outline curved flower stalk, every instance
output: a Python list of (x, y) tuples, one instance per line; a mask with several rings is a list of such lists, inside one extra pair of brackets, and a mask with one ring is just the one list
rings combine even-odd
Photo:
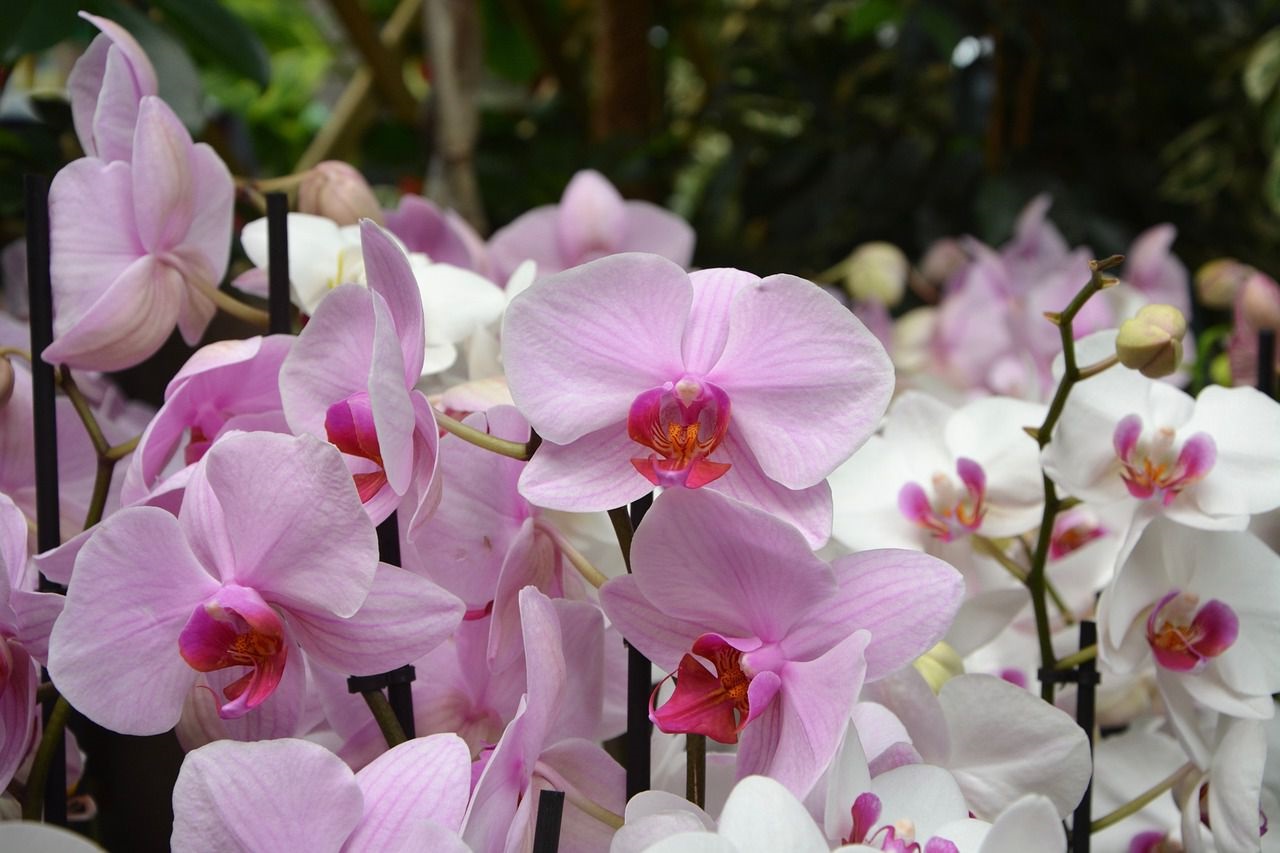
[(332, 447), (315, 439), (260, 432), (231, 435), (218, 442), (193, 469), (178, 517), (153, 507), (127, 507), (105, 520), (79, 552), (64, 611), (52, 630), (49, 665), (51, 678), (70, 703), (94, 721), (122, 733), (155, 734), (173, 727), (198, 673), (234, 668), (242, 674), (223, 689), (222, 716), (233, 718), (247, 714), (278, 690), (301, 691), (306, 680), (299, 658), (346, 673), (362, 674), (385, 671), (420, 656), (446, 638), (461, 617), (461, 603), (425, 579), (377, 561), (376, 535), (358, 500), (345, 465)]
[(648, 202), (626, 201), (603, 175), (593, 170), (584, 170), (575, 174), (565, 189), (559, 205), (547, 205), (531, 210), (495, 233), (487, 245), (495, 281), (506, 281), (524, 261), (534, 260), (541, 275), (556, 273), (608, 255), (626, 252), (656, 253), (687, 269), (692, 259), (695, 235), (691, 227), (678, 216)]
[(403, 505), (402, 526), (412, 540), (439, 500), (439, 483), (435, 478), (439, 433), (427, 398), (413, 388), (421, 373), (425, 344), (422, 302), (407, 257), (389, 234), (367, 219), (361, 225), (363, 260), (368, 286), (341, 285), (323, 300), (280, 367), (280, 391), (286, 420), (294, 432), (322, 437), (341, 450), (371, 521), (378, 524)]
[(660, 486), (672, 492), (705, 488), (722, 492), (784, 516), (817, 548), (830, 536), (830, 496), (823, 479), (872, 434), (892, 392), (892, 367), (881, 345), (853, 315), (813, 284), (786, 274), (761, 279), (737, 270), (705, 270), (690, 275), (668, 260), (652, 255), (626, 254), (608, 257), (540, 281), (511, 302), (502, 333), (505, 366), (513, 399), (544, 441), (520, 479), (521, 492), (536, 505), (573, 511), (596, 511), (623, 505)]
[(298, 849), (352, 853), (410, 853), (428, 850), (444, 853), (468, 853), (458, 834), (466, 804), (470, 779), (470, 757), (461, 739), (449, 733), (407, 741), (388, 751), (354, 775), (338, 757), (321, 746), (305, 740), (286, 739), (244, 743), (220, 741), (190, 752), (184, 761), (173, 791), (174, 825), (171, 843), (173, 850), (212, 853)]
[(1274, 714), (1272, 695), (1280, 690), (1280, 663), (1272, 651), (1280, 624), (1280, 597), (1276, 593), (1276, 577), (1280, 575), (1280, 557), (1255, 537), (1245, 532), (1196, 530), (1161, 519), (1150, 526), (1101, 598), (1098, 605), (1099, 655), (1103, 665), (1124, 674), (1154, 662), (1157, 685), (1175, 733), (1197, 765), (1207, 768), (1212, 752), (1199, 729), (1198, 716), (1205, 709), (1244, 719), (1270, 719)]
[(828, 565), (812, 554), (798, 530), (763, 512), (728, 498), (677, 491), (657, 502), (636, 534), (632, 550), (633, 574), (611, 580), (600, 592), (605, 612), (628, 640), (658, 666), (678, 673), (675, 695), (650, 713), (663, 731), (701, 733), (725, 743), (739, 742), (738, 778), (757, 773), (774, 777), (800, 796), (808, 792), (834, 754), (863, 680), (877, 680), (904, 666), (937, 642), (953, 618), (964, 588), (958, 572), (935, 558), (912, 551), (883, 550), (851, 555)]
[(132, 162), (85, 158), (72, 162), (56, 175), (50, 188), (51, 266), (55, 315), (55, 340), (41, 355), (49, 363), (106, 371), (128, 368), (152, 356), (176, 326), (189, 346), (199, 341), (216, 310), (213, 301), (201, 291), (216, 287), (225, 273), (229, 259), (234, 187), (227, 168), (207, 144), (194, 144), (174, 112), (156, 96), (145, 96), (139, 103)]
[(156, 72), (145, 52), (131, 34), (111, 20), (81, 12), (80, 16), (101, 30), (75, 64), (67, 81), (75, 130), (84, 154), (107, 163), (118, 160), (129, 162), (133, 159), (134, 139), (140, 104), (144, 97), (158, 95), (158, 84)]

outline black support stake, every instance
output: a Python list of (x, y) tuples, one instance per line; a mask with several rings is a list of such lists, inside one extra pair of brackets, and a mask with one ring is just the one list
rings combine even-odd
[(538, 802), (532, 853), (558, 853), (564, 802), (565, 796), (564, 792), (544, 789), (540, 793)]
[[(1092, 761), (1094, 749), (1093, 735), (1096, 718), (1096, 687), (1100, 680), (1097, 670), (1096, 657), (1081, 664), (1077, 671), (1077, 720), (1089, 740)], [(1090, 853), (1092, 812), (1092, 794), (1093, 780), (1091, 775), (1082, 799), (1074, 813), (1072, 827), (1072, 853)], [(1081, 621), (1079, 628), (1080, 649), (1096, 646), (1097, 640), (1096, 622), (1091, 621)]]
[[(653, 689), (651, 663), (643, 654), (628, 643), (627, 648), (628, 653), (626, 757), (626, 782), (628, 799), (651, 788), (651, 773), (649, 701)], [(632, 503), (630, 507), (630, 519), (633, 530), (638, 528), (652, 501), (651, 493)]]
[[(32, 355), (33, 421), (35, 451), (37, 550), (43, 552), (58, 547), (61, 543), (56, 436), (55, 379), (53, 367), (41, 359), (40, 354), (53, 341), (53, 319), (50, 268), (50, 229), (48, 211), (48, 181), (43, 176), (27, 174), (24, 179), (29, 307), (30, 346)], [(65, 741), (60, 739), (50, 763), (44, 795), (44, 820), (61, 827), (67, 824)], [(59, 586), (50, 582), (42, 575), (39, 580), (40, 591), (62, 591)], [(50, 698), (43, 705), (43, 720), (47, 726), (56, 699)], [(48, 680), (47, 671), (42, 671), (42, 680)]]
[[(385, 674), (388, 696), (388, 700), (406, 736), (411, 739), (416, 737), (412, 691), (412, 684), (416, 675), (413, 665), (406, 665)], [(397, 566), (401, 565), (400, 544), (397, 513), (393, 513), (377, 527), (380, 561)]]
[(1275, 368), (1276, 352), (1276, 334), (1274, 330), (1264, 329), (1258, 334), (1257, 389), (1272, 399), (1276, 398), (1276, 372)]
[(266, 193), (268, 229), (268, 276), (269, 286), (268, 295), (269, 333), (274, 334), (288, 334), (292, 332), (287, 220), (288, 208), (288, 198), (284, 192)]

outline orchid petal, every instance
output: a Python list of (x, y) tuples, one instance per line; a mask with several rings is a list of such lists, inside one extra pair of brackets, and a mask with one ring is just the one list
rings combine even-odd
[(508, 380), (516, 404), (545, 439), (562, 446), (614, 423), (622, 422), (637, 393), (679, 378), (682, 372), (681, 339), (692, 301), (692, 290), (686, 273), (676, 264), (656, 256), (625, 254), (607, 257), (539, 281), (513, 300), (506, 313), (502, 337)]
[(345, 465), (334, 447), (312, 437), (259, 432), (230, 435), (217, 442), (200, 462), (202, 473), (190, 481), (179, 518), (198, 555), (204, 553), (225, 579), (255, 589), (272, 602), (326, 612), (342, 618), (354, 614), (366, 599), (377, 564), (376, 535), (360, 504)]
[(751, 776), (739, 782), (729, 796), (719, 822), (719, 835), (731, 842), (738, 853), (811, 853), (828, 850), (825, 838), (808, 812), (796, 797), (794, 789), (786, 787), (773, 777)]
[(171, 841), (173, 850), (217, 853), (250, 850), (300, 849), (337, 852), (361, 819), (363, 796), (348, 767), (331, 751), (308, 741), (288, 739), (247, 744), (220, 740), (187, 754), (173, 791), (174, 825)]
[(344, 848), (344, 853), (363, 851), (406, 851), (428, 849), (414, 845), (421, 822), (428, 821), (446, 829), (456, 831), (461, 825), (470, 789), (471, 759), (466, 744), (455, 734), (438, 734), (406, 742), (384, 753), (355, 775), (364, 797), (364, 816)]
[[(102, 525), (80, 551), (64, 611), (54, 627), (50, 640), (49, 676), (72, 705), (99, 724), (125, 734), (159, 734), (177, 723), (185, 696), (196, 675), (178, 653), (178, 638), (196, 606), (219, 590), (218, 584), (196, 559), (184, 539), (177, 520), (167, 512), (152, 507), (123, 508)], [(145, 612), (137, 610), (143, 599), (138, 590), (147, 590)]]
[(735, 428), (754, 454), (766, 475), (789, 488), (798, 489), (815, 485), (857, 449), (876, 430), (893, 389), (893, 367), (882, 346), (860, 321), (814, 284), (792, 276), (776, 274), (738, 292), (731, 309), (729, 331), (720, 359), (705, 379), (731, 390)]

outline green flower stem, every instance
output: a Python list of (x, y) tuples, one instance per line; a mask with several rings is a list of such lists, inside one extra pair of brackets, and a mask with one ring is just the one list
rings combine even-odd
[(537, 525), (537, 529), (547, 534), (561, 553), (578, 572), (584, 580), (597, 589), (601, 588), (609, 579), (601, 572), (557, 529), (551, 524)]
[(239, 301), (216, 286), (197, 278), (191, 278), (189, 282), (197, 292), (214, 302), (215, 306), (227, 314), (252, 325), (264, 331), (269, 329), (269, 316), (267, 312), (260, 309)]
[(534, 442), (515, 442), (500, 438), (469, 426), (437, 410), (433, 413), (440, 428), (469, 443), (507, 457), (521, 461), (527, 461), (531, 459), (536, 446)]
[(62, 756), (62, 750), (58, 749), (62, 741), (64, 727), (71, 710), (69, 703), (62, 696), (58, 696), (42, 734), (27, 782), (27, 798), (23, 806), (23, 819), (30, 821), (41, 821), (43, 814), (45, 786), (51, 763), (56, 756)]
[(686, 799), (700, 808), (705, 808), (706, 740), (706, 735), (689, 733), (686, 737)]
[[(1072, 323), (1088, 300), (1103, 289), (1116, 283), (1116, 279), (1104, 276), (1103, 272), (1123, 262), (1123, 256), (1113, 255), (1107, 259), (1090, 261), (1091, 278), (1061, 313), (1045, 315), (1059, 327), (1065, 368), (1042, 424), (1034, 433), (1041, 450), (1049, 443), (1053, 430), (1061, 416), (1071, 390), (1076, 383), (1099, 371), (1096, 364), (1086, 369), (1091, 371), (1087, 376), (1077, 364)], [(1056, 661), (1052, 645), (1046, 600), (1048, 587), (1046, 568), (1052, 537), (1052, 528), (1061, 503), (1054, 484), (1047, 475), (1042, 475), (1044, 494), (1044, 508), (1038, 537), (1027, 578), (1027, 583), (1032, 599), (1042, 666), (1047, 669), (1055, 667)], [(1041, 687), (1042, 699), (1053, 702), (1054, 683), (1046, 680)]]
[[(972, 541), (976, 550), (994, 559), (1013, 577), (1025, 585), (1028, 581), (1028, 571), (1006, 554), (1002, 548), (994, 541), (987, 537), (976, 534), (972, 534)], [(1075, 624), (1075, 617), (1057, 589), (1046, 576), (1045, 583), (1047, 593), (1053, 602), (1064, 622), (1068, 625)]]
[(404, 743), (408, 740), (385, 694), (380, 690), (370, 690), (361, 692), (389, 748), (393, 748), (398, 745)]
[(111, 445), (104, 435), (88, 401), (78, 387), (69, 370), (63, 365), (57, 375), (58, 384), (70, 401), (82, 422), (98, 457), (94, 485), (89, 507), (83, 527), (87, 529), (100, 521), (104, 512), (115, 464), (134, 450), (140, 441), (140, 435), (118, 445)]
[(1187, 762), (1166, 778), (1138, 796), (1109, 813), (1091, 822), (1089, 829), (1091, 833), (1096, 833), (1113, 825), (1137, 812), (1166, 792), (1173, 788), (1183, 776), (1195, 769), (1195, 765), (1191, 762)]
[(1088, 646), (1073, 654), (1065, 657), (1057, 661), (1055, 668), (1059, 670), (1068, 670), (1087, 662), (1096, 659), (1098, 650), (1096, 644)]

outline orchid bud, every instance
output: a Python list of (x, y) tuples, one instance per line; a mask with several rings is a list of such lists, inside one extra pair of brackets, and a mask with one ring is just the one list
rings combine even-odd
[(1186, 332), (1186, 321), (1179, 309), (1168, 305), (1155, 304), (1145, 306), (1138, 311), (1137, 315), (1121, 324), (1116, 340), (1116, 352), (1120, 363), (1129, 368), (1137, 370), (1149, 378), (1160, 378), (1175, 373), (1182, 360), (1182, 339)]
[(313, 167), (300, 184), (298, 194), (298, 211), (326, 217), (341, 225), (355, 225), (364, 217), (382, 224), (381, 208), (368, 183), (360, 172), (345, 162), (331, 160), (322, 162)]
[(13, 393), (15, 379), (13, 366), (7, 357), (0, 357), (0, 406), (7, 404)]
[(895, 305), (903, 298), (909, 267), (908, 260), (899, 248), (887, 242), (871, 242), (859, 246), (849, 258), (844, 284), (847, 292), (854, 301), (871, 301), (890, 307)]
[(1241, 318), (1256, 330), (1267, 329), (1280, 330), (1280, 287), (1274, 279), (1263, 273), (1255, 271), (1245, 281), (1238, 294), (1239, 309)]
[(1195, 287), (1198, 298), (1205, 306), (1213, 308), (1227, 308), (1231, 306), (1243, 284), (1255, 272), (1253, 268), (1232, 258), (1221, 258), (1206, 262), (1195, 274)]
[(935, 286), (940, 286), (946, 282), (969, 262), (970, 258), (957, 239), (947, 237), (934, 241), (927, 249), (920, 263), (920, 272), (929, 283)]

